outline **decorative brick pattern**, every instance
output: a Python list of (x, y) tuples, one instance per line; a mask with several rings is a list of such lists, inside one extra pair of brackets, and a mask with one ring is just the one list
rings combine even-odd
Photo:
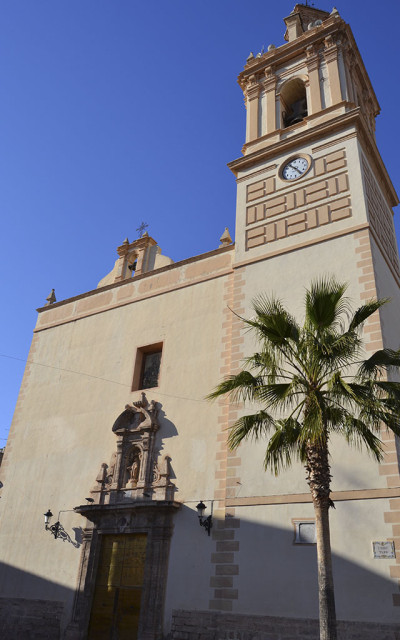
[[(325, 156), (317, 158), (314, 162), (314, 176), (316, 177), (321, 176), (347, 166), (346, 154), (344, 149), (340, 149)], [(252, 183), (247, 186), (247, 202), (250, 202), (254, 200), (268, 195), (276, 191), (276, 181), (274, 177), (269, 177), (257, 182)], [(286, 190), (288, 185), (285, 185), (280, 188)]]
[[(277, 195), (256, 205), (248, 207), (246, 213), (247, 217), (246, 221), (247, 225), (278, 215), (330, 198), (349, 190), (347, 173), (341, 173), (339, 175), (315, 182), (292, 191)], [(274, 180), (270, 178), (267, 180)]]
[(363, 161), (363, 168), (368, 212), (370, 223), (380, 243), (382, 250), (398, 276), (400, 276), (400, 270), (392, 212), (382, 195), (375, 179), (365, 161)]
[(247, 249), (269, 243), (315, 228), (352, 216), (350, 197), (345, 197), (319, 206), (306, 211), (297, 213), (288, 217), (279, 219), (249, 230), (246, 233), (246, 245)]
[(59, 640), (60, 636), (60, 622), (63, 610), (63, 603), (57, 601), (39, 600), (31, 600), (15, 598), (0, 598), (0, 637), (4, 640), (15, 640), (19, 639), (40, 640)]
[(251, 184), (247, 186), (247, 202), (250, 202), (254, 200), (265, 196), (271, 193), (275, 192), (276, 181), (275, 177), (269, 177), (265, 179)]
[[(241, 524), (234, 516), (234, 509), (226, 510), (226, 500), (234, 494), (238, 486), (238, 468), (240, 464), (240, 459), (236, 452), (229, 451), (227, 445), (227, 428), (238, 418), (238, 409), (232, 405), (227, 398), (220, 398), (219, 432), (217, 438), (218, 446), (216, 454), (217, 465), (216, 474), (216, 488), (215, 492), (216, 506), (214, 513), (214, 526), (212, 532), (215, 549), (211, 555), (211, 562), (215, 567), (215, 575), (210, 577), (210, 586), (213, 590), (213, 597), (209, 603), (209, 608), (224, 611), (231, 611), (233, 604), (238, 598), (238, 592), (234, 584), (234, 578), (239, 572), (236, 555), (239, 550), (239, 543), (236, 539), (236, 530)], [(234, 314), (241, 314), (245, 312), (243, 307), (245, 278), (242, 272), (237, 270), (226, 279), (224, 295), (225, 308), (223, 318), (223, 350), (221, 356), (222, 365), (220, 371), (221, 378), (234, 374), (239, 370), (243, 356), (242, 349), (244, 339), (242, 333), (242, 321)]]
[[(356, 232), (355, 237), (358, 244), (355, 251), (358, 256), (357, 266), (360, 274), (358, 280), (363, 290), (360, 297), (363, 302), (377, 296), (374, 268), (371, 247), (370, 233), (368, 229)], [(379, 474), (385, 475), (388, 488), (400, 487), (399, 461), (395, 438), (393, 434), (383, 430), (380, 436), (385, 448), (384, 459), (379, 468)], [(389, 512), (384, 513), (384, 519), (386, 523), (392, 523), (393, 538), (389, 538), (395, 542), (396, 556), (396, 564), (389, 567), (390, 578), (400, 578), (400, 523), (400, 503), (400, 499), (394, 498), (389, 500), (390, 508)], [(364, 334), (367, 352), (373, 352), (386, 346), (390, 347), (392, 345), (384, 345), (379, 314), (377, 311), (368, 321), (364, 328)], [(400, 606), (400, 594), (396, 592), (393, 596), (393, 606)]]
[[(175, 610), (173, 614), (171, 634), (169, 636), (171, 640), (295, 640), (319, 640), (319, 622), (315, 619), (306, 619), (218, 613), (214, 612)], [(346, 621), (338, 621), (338, 640), (400, 640), (400, 632), (397, 624), (383, 624), (370, 622)]]
[[(323, 175), (323, 179), (314, 181), (306, 180), (290, 188), (288, 184), (278, 190), (275, 177), (270, 176), (248, 185), (246, 194), (248, 203), (271, 196), (247, 207), (246, 214), (246, 225), (252, 227), (246, 231), (246, 250), (269, 243), (352, 216), (347, 170), (333, 175), (328, 174), (347, 167), (345, 150), (341, 149), (316, 159), (313, 168), (313, 178)], [(265, 224), (254, 227), (252, 226), (265, 220)]]

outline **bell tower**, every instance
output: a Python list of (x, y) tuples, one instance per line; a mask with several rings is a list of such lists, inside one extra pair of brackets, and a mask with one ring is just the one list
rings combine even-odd
[[(367, 229), (372, 235), (389, 269), (398, 281), (400, 272), (391, 208), (398, 204), (398, 199), (378, 151), (375, 140), (375, 117), (379, 114), (380, 108), (350, 28), (334, 8), (331, 13), (298, 3), (286, 19), (285, 45), (276, 47), (271, 43), (265, 53), (250, 54), (238, 80), (244, 94), (246, 109), (246, 139), (242, 150), (243, 156), (228, 165), (237, 177), (238, 186), (236, 242), (236, 264), (241, 264), (274, 256)], [(334, 260), (315, 265), (315, 274), (321, 274), (325, 268), (334, 273)]]

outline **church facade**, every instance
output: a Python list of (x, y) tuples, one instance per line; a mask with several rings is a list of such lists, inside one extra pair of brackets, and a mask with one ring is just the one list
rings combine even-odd
[[(318, 638), (318, 591), (313, 507), (301, 464), (275, 477), (263, 472), (264, 443), (247, 442), (234, 452), (227, 448), (227, 429), (244, 409), (224, 399), (211, 403), (204, 399), (224, 377), (236, 373), (256, 346), (239, 318), (251, 316), (251, 300), (260, 293), (276, 292), (300, 318), (305, 287), (317, 276), (327, 274), (347, 283), (355, 305), (375, 297), (392, 299), (364, 328), (367, 352), (399, 345), (400, 271), (392, 208), (399, 202), (377, 148), (374, 131), (379, 106), (349, 25), (334, 10), (329, 13), (299, 3), (285, 20), (285, 44), (248, 58), (239, 80), (246, 102), (246, 138), (240, 158), (228, 164), (238, 182), (235, 243), (226, 229), (216, 250), (176, 263), (162, 255), (156, 241), (145, 233), (132, 243), (127, 239), (118, 247), (116, 265), (94, 290), (40, 308), (11, 431), (0, 471), (2, 487), (0, 534), (0, 631), (3, 638), (190, 640)], [(385, 460), (380, 464), (342, 442), (332, 442), (333, 499), (337, 508), (331, 515), (331, 540), (340, 639), (397, 640), (400, 623), (400, 483), (398, 443), (384, 431)]]

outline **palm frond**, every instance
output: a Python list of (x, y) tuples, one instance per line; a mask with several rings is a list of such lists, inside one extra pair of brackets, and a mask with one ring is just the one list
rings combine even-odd
[(250, 437), (257, 440), (262, 436), (267, 435), (270, 429), (275, 426), (275, 421), (273, 417), (265, 411), (262, 410), (254, 414), (243, 416), (236, 421), (229, 430), (228, 441), (228, 445), (230, 449), (236, 449), (242, 441)]
[(308, 442), (318, 446), (326, 443), (328, 435), (326, 429), (325, 410), (323, 398), (319, 397), (315, 391), (308, 393), (303, 418), (303, 425), (301, 437), (303, 443)]
[(353, 331), (361, 327), (368, 318), (385, 304), (389, 302), (389, 298), (382, 298), (384, 299), (372, 300), (359, 307), (354, 313), (351, 319), (349, 324), (348, 331)]
[(275, 475), (278, 475), (281, 469), (285, 469), (291, 465), (293, 457), (298, 458), (304, 462), (305, 460), (305, 446), (302, 437), (302, 424), (293, 418), (287, 418), (289, 419), (276, 421), (275, 430), (268, 443), (264, 460), (264, 467), (266, 470), (270, 467)]
[(249, 371), (243, 370), (238, 374), (230, 377), (220, 383), (211, 393), (206, 396), (206, 399), (213, 400), (223, 395), (227, 394), (236, 402), (250, 400), (257, 400), (260, 386), (262, 387), (262, 379), (256, 376), (253, 376)]
[(364, 445), (368, 451), (379, 463), (383, 458), (383, 444), (379, 438), (374, 434), (368, 425), (361, 419), (348, 415), (343, 427), (343, 433), (345, 436), (348, 443), (361, 449)]
[(287, 340), (297, 341), (299, 337), (300, 327), (296, 321), (283, 306), (280, 300), (263, 296), (259, 296), (253, 300), (253, 308), (256, 314), (256, 320), (247, 320), (246, 324), (256, 329), (261, 339), (266, 339), (272, 343), (278, 345), (282, 344)]
[(391, 368), (396, 368), (400, 367), (400, 350), (382, 349), (377, 351), (368, 359), (363, 362), (359, 368), (359, 376), (369, 378), (371, 375), (376, 376), (382, 372)]
[(344, 297), (348, 285), (339, 283), (333, 277), (323, 277), (312, 282), (310, 288), (306, 290), (305, 302), (306, 316), (306, 324), (310, 324), (315, 330), (327, 329), (337, 322), (341, 314), (347, 311), (349, 307), (349, 303), (348, 299)]
[(259, 400), (264, 403), (269, 410), (274, 409), (278, 409), (284, 411), (297, 405), (302, 401), (304, 394), (304, 384), (295, 375), (290, 382), (272, 383), (265, 384), (259, 391)]

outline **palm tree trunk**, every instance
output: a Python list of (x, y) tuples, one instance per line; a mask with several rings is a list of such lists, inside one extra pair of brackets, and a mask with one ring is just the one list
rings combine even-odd
[(330, 473), (328, 443), (326, 439), (324, 444), (317, 445), (308, 444), (306, 449), (307, 463), (307, 480), (311, 493), (314, 507), (316, 522), (317, 553), (318, 565), (319, 607), (320, 631), (320, 640), (337, 640), (337, 630), (331, 553), (329, 519), (329, 507), (333, 504), (330, 499), (330, 483), (331, 477)]
[(316, 522), (317, 554), (318, 562), (319, 609), (320, 627), (320, 640), (337, 640), (336, 619), (332, 563), (330, 540), (329, 517), (329, 501), (322, 503), (314, 503)]

